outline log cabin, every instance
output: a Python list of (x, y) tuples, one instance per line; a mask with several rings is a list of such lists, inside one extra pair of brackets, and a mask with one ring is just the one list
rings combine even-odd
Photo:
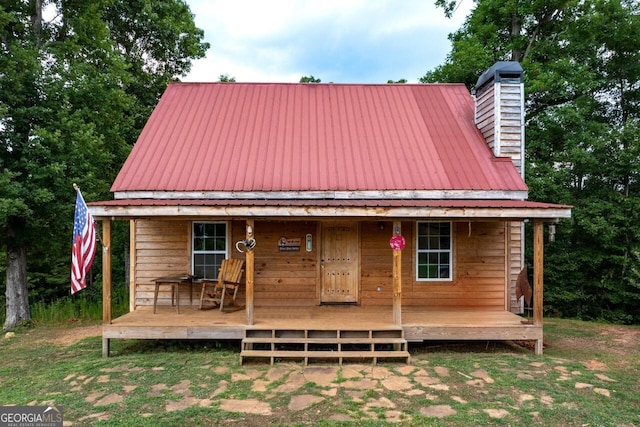
[[(112, 220), (130, 222), (130, 311), (117, 319), (111, 316), (111, 253), (107, 249), (103, 258), (103, 356), (108, 356), (111, 339), (240, 339), (240, 362), (253, 358), (314, 360), (383, 359), (409, 360), (408, 343), (429, 340), (527, 340), (535, 342), (535, 354), (543, 353), (543, 257), (545, 226), (571, 216), (571, 206), (527, 200), (524, 153), (525, 144), (523, 70), (517, 62), (498, 62), (479, 77), (473, 96), (463, 84), (371, 84), (169, 83), (112, 186), (113, 199), (88, 204), (94, 218), (102, 223), (104, 246), (110, 249)], [(208, 310), (200, 309), (201, 283), (216, 279), (223, 259), (244, 259), (244, 270), (236, 307)], [(516, 280), (524, 266), (525, 222), (533, 224), (533, 285), (532, 319), (522, 317), (523, 301), (516, 289)], [(161, 281), (167, 277), (180, 278), (175, 284)]]

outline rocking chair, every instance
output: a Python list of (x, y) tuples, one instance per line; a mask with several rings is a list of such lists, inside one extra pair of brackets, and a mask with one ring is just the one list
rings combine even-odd
[(200, 309), (203, 309), (204, 303), (207, 302), (219, 304), (221, 312), (225, 302), (225, 298), (230, 298), (233, 305), (237, 307), (236, 298), (243, 270), (244, 260), (238, 259), (223, 259), (219, 271), (217, 280), (203, 280), (200, 301)]

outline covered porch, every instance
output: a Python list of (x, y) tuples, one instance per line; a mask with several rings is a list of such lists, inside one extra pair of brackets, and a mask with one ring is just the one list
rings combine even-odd
[[(240, 216), (240, 208), (219, 212), (208, 206), (181, 211), (179, 216), (167, 216), (166, 206), (162, 206), (162, 218), (234, 218), (234, 236), (239, 232), (247, 239), (257, 239), (256, 251), (248, 250), (240, 255), (245, 261), (245, 276), (243, 308), (237, 311), (199, 310), (195, 306), (181, 307), (181, 313), (169, 305), (159, 306), (155, 316), (151, 305), (139, 305), (132, 299), (131, 312), (113, 320), (111, 314), (111, 255), (107, 249), (103, 257), (103, 296), (104, 300), (103, 355), (108, 356), (110, 339), (242, 339), (243, 352), (259, 349), (273, 361), (281, 353), (274, 353), (280, 344), (293, 345), (302, 354), (317, 355), (308, 346), (327, 345), (338, 355), (345, 344), (354, 345), (375, 360), (388, 354), (379, 348), (387, 345), (404, 352), (408, 361), (407, 343), (428, 340), (535, 340), (535, 354), (543, 354), (543, 278), (544, 224), (566, 216), (569, 208), (525, 202), (483, 202), (482, 206), (452, 203), (425, 211), (424, 207), (379, 210), (357, 206), (337, 213), (334, 208), (319, 207), (315, 210), (306, 206), (303, 211), (309, 216), (295, 215), (293, 221), (345, 218), (360, 222), (361, 239), (367, 236), (365, 249), (376, 255), (370, 261), (389, 263), (383, 275), (371, 283), (368, 267), (360, 267), (359, 280), (370, 280), (370, 288), (358, 290), (361, 298), (357, 304), (331, 305), (309, 299), (301, 304), (292, 299), (281, 300), (277, 305), (262, 297), (260, 283), (268, 273), (270, 280), (279, 281), (265, 259), (263, 232), (265, 217), (283, 221), (283, 212), (254, 210), (255, 217)], [(410, 221), (433, 218), (451, 220), (456, 234), (461, 239), (457, 255), (466, 259), (465, 269), (457, 271), (453, 284), (427, 285), (412, 282), (406, 279), (415, 274), (415, 251), (389, 248), (389, 237), (399, 235), (409, 223), (409, 237), (416, 232)], [(511, 221), (521, 221), (529, 218), (533, 224), (533, 316), (529, 320), (511, 312), (507, 299), (511, 270), (509, 261)], [(487, 280), (483, 275), (488, 256), (500, 265), (492, 274), (502, 291), (491, 293), (494, 303), (490, 305), (477, 304), (477, 299), (470, 301), (460, 289), (470, 289)], [(106, 206), (96, 212), (102, 222), (104, 247), (110, 247), (111, 218), (103, 214), (116, 212), (128, 220), (144, 213), (156, 217), (148, 206), (117, 212)], [(437, 306), (424, 299), (415, 299), (415, 289), (428, 290), (436, 287), (446, 290), (436, 295), (450, 304)], [(315, 272), (321, 270), (321, 255), (314, 245), (310, 256), (301, 250), (299, 257), (304, 258)], [(502, 242), (498, 249), (486, 256), (481, 245), (488, 238)], [(384, 221), (392, 227), (377, 230), (377, 221)], [(477, 229), (474, 221), (481, 221), (486, 228)], [(384, 282), (382, 291), (374, 289), (380, 281)], [(371, 304), (372, 290), (377, 299)]]

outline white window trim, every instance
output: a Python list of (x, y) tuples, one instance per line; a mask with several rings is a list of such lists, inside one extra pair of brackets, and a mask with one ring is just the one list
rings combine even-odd
[[(453, 282), (454, 260), (453, 235), (454, 233), (452, 221), (417, 221), (415, 224), (415, 274), (415, 280), (418, 282)], [(448, 223), (450, 232), (450, 242), (448, 251), (449, 253), (449, 278), (419, 278), (419, 264), (418, 259), (421, 252), (419, 248), (419, 225), (422, 223)], [(446, 250), (441, 250), (437, 252), (446, 252)]]
[(195, 257), (196, 253), (200, 254), (205, 253), (221, 253), (223, 252), (211, 251), (196, 251), (193, 246), (195, 235), (195, 229), (194, 224), (225, 224), (225, 243), (224, 258), (229, 259), (230, 238), (230, 228), (231, 226), (229, 221), (209, 221), (195, 220), (191, 222), (191, 228), (190, 249), (191, 257), (190, 255), (191, 264), (190, 269), (192, 274), (194, 274), (195, 261)]

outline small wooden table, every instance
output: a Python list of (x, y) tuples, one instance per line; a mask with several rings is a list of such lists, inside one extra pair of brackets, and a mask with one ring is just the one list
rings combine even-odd
[(192, 303), (192, 289), (193, 283), (192, 276), (187, 274), (178, 275), (166, 276), (155, 279), (154, 304), (153, 303), (154, 311), (154, 315), (156, 312), (157, 302), (160, 285), (171, 285), (171, 294), (172, 306), (177, 306), (178, 315), (180, 312), (180, 302), (179, 289), (181, 284), (189, 285), (189, 291), (190, 303)]

